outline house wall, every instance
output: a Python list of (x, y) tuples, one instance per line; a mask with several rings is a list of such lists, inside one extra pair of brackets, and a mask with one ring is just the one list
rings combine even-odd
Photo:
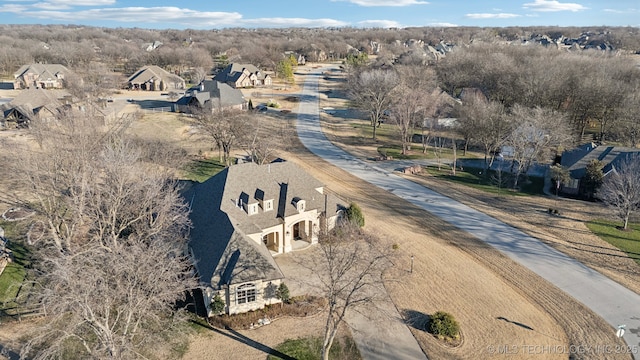
[[(282, 302), (275, 297), (275, 291), (281, 283), (281, 279), (267, 281), (257, 281), (231, 285), (229, 287), (219, 290), (215, 290), (210, 287), (206, 287), (202, 293), (204, 302), (208, 316), (218, 315), (211, 313), (210, 304), (217, 293), (226, 303), (225, 313), (230, 315), (263, 309), (266, 306)], [(254, 285), (256, 290), (255, 301), (238, 304), (236, 299), (238, 287), (248, 284)]]

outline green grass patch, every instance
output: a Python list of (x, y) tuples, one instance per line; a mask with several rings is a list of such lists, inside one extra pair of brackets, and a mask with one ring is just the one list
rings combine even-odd
[[(321, 360), (321, 352), (323, 339), (319, 337), (313, 337), (309, 338), (287, 339), (274, 349), (285, 355), (298, 360)], [(349, 337), (335, 340), (330, 350), (329, 358), (335, 360), (357, 360), (362, 358), (353, 340)], [(268, 360), (278, 360), (284, 358), (272, 354), (267, 357)]]
[[(424, 160), (422, 159), (437, 159), (432, 147), (428, 147), (426, 153), (423, 153), (421, 144), (412, 143), (411, 150), (406, 154), (402, 154), (401, 146), (397, 145), (389, 145), (381, 146), (377, 149), (380, 154), (386, 154), (387, 156), (391, 156), (395, 159)], [(440, 152), (440, 157), (443, 161), (446, 160), (453, 160), (453, 153), (452, 149), (448, 148), (443, 148)]]
[(193, 161), (186, 166), (185, 170), (184, 179), (200, 182), (204, 182), (212, 176), (222, 171), (225, 167), (222, 163), (217, 160), (211, 159), (199, 159)]
[[(386, 142), (391, 141), (396, 141), (397, 133), (393, 126), (385, 124), (383, 124), (376, 128), (376, 140)], [(363, 121), (357, 122), (350, 123), (354, 129), (358, 129), (361, 137), (372, 139), (373, 133), (373, 128), (368, 121)]]
[(618, 229), (623, 225), (621, 221), (612, 221), (599, 219), (587, 222), (587, 227), (595, 234), (605, 241), (623, 251), (640, 265), (640, 223), (629, 223), (628, 228), (630, 229), (626, 231)]
[[(482, 191), (498, 195), (504, 194), (514, 196), (526, 196), (543, 194), (544, 178), (530, 177), (526, 180), (521, 180), (518, 191), (514, 190), (507, 185), (498, 186), (496, 181), (492, 179), (496, 177), (496, 171), (490, 170), (488, 176), (484, 176), (481, 169), (465, 167), (465, 169), (456, 171), (456, 175), (451, 174), (451, 169), (447, 166), (443, 166), (440, 171), (435, 167), (426, 167), (426, 171), (432, 176), (449, 181), (454, 182), (475, 188)], [(503, 172), (501, 176), (505, 177), (510, 175), (508, 173)]]
[(16, 298), (27, 275), (26, 268), (30, 266), (32, 261), (29, 249), (21, 242), (25, 237), (28, 222), (24, 221), (12, 222), (4, 221), (0, 221), (0, 226), (5, 230), (5, 237), (9, 240), (7, 248), (12, 251), (13, 261), (8, 263), (2, 274), (0, 274), (0, 312), (3, 311), (9, 313), (19, 305), (16, 302)]
[(4, 308), (3, 304), (11, 304), (16, 298), (21, 285), (25, 278), (26, 274), (24, 267), (16, 263), (8, 263), (2, 274), (0, 276), (0, 309)]

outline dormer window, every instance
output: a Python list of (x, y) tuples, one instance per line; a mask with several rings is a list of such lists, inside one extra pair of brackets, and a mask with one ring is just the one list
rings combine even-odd
[(248, 215), (253, 215), (258, 213), (258, 203), (252, 203), (247, 205), (247, 211)]
[(297, 197), (295, 198), (294, 198), (292, 202), (293, 204), (296, 208), (298, 212), (304, 212), (306, 207), (306, 201)]
[(273, 199), (268, 199), (270, 200), (264, 200), (263, 203), (263, 211), (269, 211), (273, 210)]

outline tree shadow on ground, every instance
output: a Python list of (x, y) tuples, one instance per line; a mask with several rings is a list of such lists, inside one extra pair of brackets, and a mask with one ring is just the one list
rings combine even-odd
[(261, 343), (251, 339), (232, 329), (228, 328), (224, 330), (213, 327), (209, 325), (198, 322), (192, 321), (195, 324), (205, 328), (239, 342), (270, 355), (276, 356), (284, 360), (296, 360), (296, 359), (279, 351)]
[(504, 317), (497, 317), (496, 319), (504, 321), (510, 323), (528, 330), (534, 331), (535, 330), (531, 327), (525, 324), (518, 322), (510, 320)]
[(163, 108), (172, 107), (174, 103), (169, 101), (159, 100), (135, 100), (134, 103), (140, 106), (140, 108), (144, 109), (148, 109)]
[(400, 312), (404, 321), (407, 325), (412, 327), (417, 330), (428, 332), (428, 328), (431, 317), (427, 314), (413, 310), (405, 309)]

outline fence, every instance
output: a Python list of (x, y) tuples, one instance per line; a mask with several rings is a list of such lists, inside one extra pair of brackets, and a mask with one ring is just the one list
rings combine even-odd
[(163, 107), (151, 108), (147, 108), (143, 109), (144, 111), (149, 112), (172, 112), (173, 110), (173, 108), (169, 106), (170, 107)]

